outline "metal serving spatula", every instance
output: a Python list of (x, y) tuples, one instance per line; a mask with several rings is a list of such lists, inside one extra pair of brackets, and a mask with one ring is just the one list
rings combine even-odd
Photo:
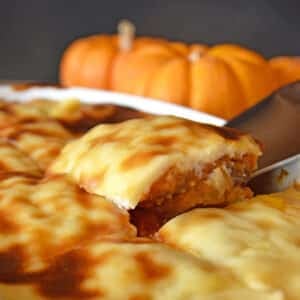
[(296, 182), (300, 182), (300, 82), (296, 82), (280, 89), (258, 104), (227, 123), (226, 126), (239, 129), (251, 134), (263, 143), (264, 154), (259, 163), (259, 169), (253, 176), (249, 183), (255, 193), (268, 193), (280, 191), (286, 188)]
[(296, 183), (296, 184), (300, 184), (300, 154), (298, 154), (274, 164), (259, 170), (255, 173), (249, 183), (250, 188), (257, 194), (264, 194), (282, 191)]

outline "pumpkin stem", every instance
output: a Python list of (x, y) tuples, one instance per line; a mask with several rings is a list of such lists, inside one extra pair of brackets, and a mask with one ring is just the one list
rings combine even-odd
[(202, 54), (200, 50), (200, 49), (195, 48), (189, 53), (188, 58), (191, 62), (195, 62), (195, 61), (199, 60)]
[(135, 27), (133, 23), (128, 20), (121, 20), (118, 25), (118, 36), (119, 48), (124, 51), (129, 51), (132, 47), (133, 42), (135, 34)]

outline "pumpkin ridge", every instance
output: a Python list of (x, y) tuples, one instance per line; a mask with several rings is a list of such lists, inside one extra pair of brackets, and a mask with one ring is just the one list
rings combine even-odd
[[(239, 85), (241, 93), (242, 93), (242, 99), (241, 99), (244, 103), (246, 108), (247, 105), (248, 107), (248, 100), (246, 96), (244, 84), (240, 78), (239, 77), (233, 66), (225, 59), (221, 58), (216, 58), (222, 61), (226, 67), (231, 73), (238, 85)], [(231, 109), (226, 105), (222, 106), (226, 108), (226, 114), (228, 117), (231, 113)], [(235, 57), (234, 58), (235, 60)]]
[(107, 73), (107, 90), (112, 90), (112, 81), (114, 69), (115, 67), (116, 59), (118, 55), (117, 51), (113, 56), (109, 63), (109, 69), (108, 67), (109, 71)]
[(187, 97), (186, 101), (187, 101), (189, 106), (191, 107), (191, 98), (192, 92), (191, 94), (192, 88), (192, 63), (195, 63), (193, 62), (188, 59), (188, 82)]
[[(237, 76), (239, 82), (244, 92), (245, 101), (248, 108), (253, 105), (268, 95), (273, 89), (275, 75), (272, 75), (272, 71), (270, 67), (267, 62), (268, 61), (260, 63), (262, 64), (254, 63), (251, 61), (240, 59), (234, 56), (232, 57), (225, 57), (221, 58), (229, 65)], [(262, 78), (261, 74), (265, 74)], [(271, 91), (268, 93), (267, 91)]]
[(172, 47), (172, 43), (179, 43), (177, 42), (166, 40), (167, 44), (168, 45), (166, 45), (170, 52), (174, 55), (178, 56), (183, 57), (183, 56), (182, 52), (181, 52), (173, 46)]
[[(196, 50), (194, 49), (196, 44), (191, 44), (189, 47), (188, 52), (186, 58), (188, 62), (188, 84), (187, 97), (186, 101), (191, 108), (193, 106), (191, 106), (192, 88), (193, 87), (192, 80), (192, 63), (193, 65), (195, 61), (191, 60), (190, 57), (191, 53)], [(198, 59), (203, 59), (204, 56), (205, 58), (206, 52), (202, 53), (201, 53)]]
[[(81, 63), (81, 65), (85, 66), (90, 59), (90, 56), (89, 55), (85, 55), (85, 53), (83, 52), (88, 52), (88, 54), (94, 45), (91, 45), (91, 42), (88, 46), (88, 48), (87, 46), (85, 50), (86, 51), (81, 51), (80, 59)], [(83, 77), (85, 77), (86, 76), (84, 71), (83, 73)]]
[(106, 74), (106, 85), (105, 89), (111, 89), (112, 76), (114, 64), (115, 61), (117, 56), (118, 56), (120, 52), (118, 42), (117, 36), (113, 35), (110, 40), (110, 41), (113, 45), (115, 47), (113, 55), (111, 57), (108, 62), (108, 66)]
[[(119, 54), (118, 49), (112, 56), (108, 64), (109, 68), (108, 66), (107, 79), (107, 88), (108, 90), (112, 90), (112, 82), (113, 74), (116, 62), (116, 60), (120, 53)], [(114, 43), (118, 43), (118, 41), (114, 40), (113, 41)], [(118, 45), (117, 46), (118, 48)]]
[(217, 115), (223, 118), (227, 119), (231, 118), (233, 114), (237, 114), (243, 109), (245, 109), (244, 92), (236, 75), (230, 66), (220, 58), (208, 55), (206, 55), (200, 60), (198, 60), (191, 64), (192, 68), (192, 75), (191, 77), (192, 83), (190, 99), (192, 107), (202, 111)]
[(171, 57), (169, 58), (167, 58), (166, 61), (162, 62), (158, 68), (157, 66), (157, 70), (153, 71), (152, 74), (149, 75), (149, 79), (146, 85), (145, 86), (144, 91), (144, 95), (150, 97), (151, 97), (150, 92), (152, 84), (154, 80), (155, 75), (158, 73), (163, 66), (161, 65), (165, 65), (167, 64), (173, 59), (175, 58)]
[(208, 54), (212, 56), (223, 58), (230, 57), (237, 59), (243, 60), (256, 65), (266, 62), (265, 58), (263, 56), (251, 49), (246, 48), (238, 45), (227, 43), (223, 43), (225, 44), (219, 44), (212, 47), (208, 50)]
[[(85, 55), (86, 52), (90, 54), (90, 53), (93, 49), (95, 47), (94, 44), (95, 41), (92, 41), (85, 50), (86, 51), (82, 51), (80, 58), (81, 62), (81, 65), (85, 66), (89, 64), (90, 56), (91, 55)], [(83, 76), (85, 79), (86, 74), (87, 73), (83, 72)], [(85, 67), (84, 69), (86, 69)], [(81, 79), (82, 81), (82, 78)]]
[[(85, 43), (81, 43), (83, 42), (81, 41), (85, 39), (83, 37), (82, 40), (78, 40), (81, 42), (80, 45), (81, 47), (77, 49), (78, 52), (77, 57), (77, 61), (78, 61), (77, 65), (77, 69), (86, 69), (83, 67), (85, 64), (86, 59), (87, 61), (88, 55), (86, 55), (86, 52), (88, 52), (90, 48), (90, 45)], [(75, 75), (75, 79), (76, 80), (72, 79), (73, 82), (72, 85), (80, 85), (82, 84), (82, 80), (84, 76), (84, 70), (81, 74), (80, 72), (76, 77)]]

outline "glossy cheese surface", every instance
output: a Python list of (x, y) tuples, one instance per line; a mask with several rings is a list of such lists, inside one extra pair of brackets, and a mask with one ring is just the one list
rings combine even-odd
[(163, 226), (158, 235), (159, 239), (176, 247), (193, 254), (198, 257), (228, 268), (234, 273), (248, 286), (256, 290), (263, 290), (276, 289), (281, 291), (286, 299), (299, 299), (300, 291), (300, 188), (295, 187), (281, 193), (258, 196), (250, 200), (233, 204), (225, 209), (210, 208), (206, 209), (195, 209), (173, 219)]
[(0, 173), (18, 173), (29, 174), (37, 176), (41, 176), (43, 171), (38, 167), (37, 163), (22, 151), (14, 144), (3, 139), (2, 141), (0, 138)]
[(87, 241), (101, 239), (107, 237), (127, 238), (135, 236), (135, 229), (129, 222), (127, 212), (122, 211), (113, 204), (98, 196), (91, 195), (82, 190), (67, 179), (61, 176), (45, 179), (39, 179), (35, 177), (20, 175), (13, 176), (2, 173), (0, 183), (0, 278), (5, 279), (13, 275), (16, 264), (21, 266), (18, 272), (25, 274), (42, 269), (56, 256), (71, 248)]
[(19, 296), (24, 300), (48, 300), (53, 299), (76, 300), (132, 300), (136, 299), (143, 300), (163, 300), (167, 299), (178, 300), (254, 300), (278, 300), (282, 299), (280, 294), (275, 291), (254, 291), (246, 287), (232, 276), (230, 272), (165, 245), (142, 240), (102, 242), (88, 244), (65, 253), (55, 259), (51, 265), (42, 272), (37, 272), (26, 277), (15, 275), (13, 284), (0, 282), (0, 292), (6, 300), (19, 300)]

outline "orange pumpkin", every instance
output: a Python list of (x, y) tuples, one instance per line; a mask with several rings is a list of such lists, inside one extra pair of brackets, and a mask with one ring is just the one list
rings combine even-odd
[(239, 46), (226, 44), (209, 47), (201, 44), (191, 45), (166, 41), (162, 39), (148, 38), (141, 38), (133, 39), (133, 31), (131, 25), (126, 24), (127, 28), (120, 36), (98, 36), (90, 37), (76, 41), (68, 48), (62, 58), (60, 76), (62, 84), (66, 86), (77, 85), (107, 89), (160, 99), (188, 106), (228, 119), (238, 114), (262, 99), (278, 86), (277, 77), (268, 63), (262, 56), (255, 52)]
[(66, 50), (62, 58), (60, 66), (60, 80), (62, 85), (67, 86), (73, 86), (71, 85), (107, 89), (109, 86), (109, 75), (111, 68), (111, 62), (118, 51), (118, 49), (115, 37), (108, 36), (102, 35), (104, 36), (94, 36), (77, 40), (70, 45)]
[(273, 69), (278, 73), (279, 81), (279, 85), (282, 86), (295, 81), (300, 80), (300, 57), (284, 56), (277, 56), (279, 57), (274, 57), (270, 60), (270, 64)]
[(60, 64), (60, 83), (64, 86), (82, 86), (94, 88), (109, 89), (110, 87), (110, 77), (113, 61), (119, 51), (125, 51), (132, 46), (128, 44), (133, 39), (134, 29), (133, 25), (130, 23), (125, 21), (120, 24), (120, 35), (95, 35), (78, 39), (71, 43), (64, 52)]

